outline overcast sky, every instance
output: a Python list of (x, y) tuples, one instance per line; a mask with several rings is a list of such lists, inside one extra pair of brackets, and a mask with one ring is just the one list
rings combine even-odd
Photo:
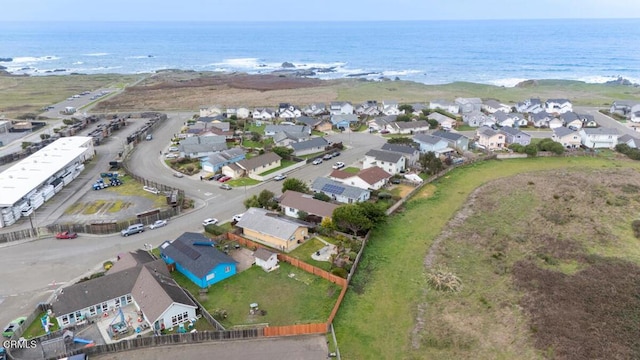
[(471, 19), (535, 19), (558, 18), (640, 18), (640, 0), (427, 0), (325, 0), (319, 1), (305, 0), (97, 0), (3, 0), (0, 6), (0, 21), (96, 21), (295, 21), (434, 20)]

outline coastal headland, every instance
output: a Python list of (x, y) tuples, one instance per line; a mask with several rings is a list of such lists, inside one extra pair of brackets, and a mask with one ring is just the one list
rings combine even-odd
[(392, 100), (402, 103), (424, 103), (436, 99), (453, 99), (457, 97), (479, 97), (485, 99), (495, 99), (508, 103), (515, 103), (531, 97), (548, 98), (569, 98), (575, 105), (596, 106), (606, 106), (615, 100), (636, 99), (640, 96), (640, 87), (621, 83), (596, 84), (565, 80), (533, 80), (523, 82), (514, 87), (506, 87), (465, 82), (457, 82), (441, 85), (432, 85), (400, 80), (374, 81), (354, 79), (323, 80), (278, 74), (251, 75), (242, 73), (225, 73), (167, 70), (149, 74), (128, 74), (22, 76), (0, 75), (0, 113), (9, 118), (24, 117), (28, 114), (37, 115), (43, 107), (60, 101), (79, 92), (100, 87), (117, 87), (125, 90), (117, 95), (96, 103), (92, 111), (109, 112), (137, 111), (141, 110), (166, 111), (184, 110), (197, 112), (200, 106), (217, 104), (226, 106), (269, 107), (284, 102), (300, 105), (321, 102), (341, 101)]

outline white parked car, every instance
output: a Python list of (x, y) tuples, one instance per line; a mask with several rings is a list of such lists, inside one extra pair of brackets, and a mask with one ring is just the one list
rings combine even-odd
[(286, 179), (287, 175), (281, 174), (280, 174), (274, 177), (275, 182), (276, 181), (280, 181)]
[(168, 151), (171, 152), (179, 152), (179, 148), (176, 146), (172, 146), (168, 148)]
[(174, 153), (170, 153), (166, 155), (166, 159), (171, 159), (178, 158), (179, 156), (178, 154)]
[(340, 169), (346, 166), (345, 165), (343, 162), (337, 162), (331, 167), (334, 169)]
[(241, 214), (237, 214), (233, 216), (232, 220), (235, 222), (237, 222), (241, 220), (243, 215), (244, 215), (242, 212)]
[(218, 223), (218, 220), (215, 218), (208, 218), (204, 220), (202, 224), (204, 225), (202, 226), (213, 225), (214, 225)]
[(168, 224), (167, 220), (158, 220), (149, 226), (150, 229), (155, 229), (166, 226)]
[(322, 158), (316, 158), (312, 163), (313, 165), (317, 165), (322, 164), (323, 161)]

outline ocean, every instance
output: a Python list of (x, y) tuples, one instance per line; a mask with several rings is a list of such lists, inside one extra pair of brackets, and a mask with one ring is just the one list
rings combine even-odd
[(259, 73), (269, 73), (282, 70), (295, 71), (303, 75), (325, 79), (339, 78), (396, 79), (409, 80), (427, 84), (440, 84), (462, 81), (510, 86), (527, 79), (552, 79), (579, 80), (593, 83), (604, 82), (621, 77), (640, 84), (640, 19), (585, 20), (421, 21), (397, 22), (113, 22), (10, 22), (0, 23), (0, 65), (12, 74), (51, 75), (113, 73), (131, 74), (152, 72), (163, 69)]

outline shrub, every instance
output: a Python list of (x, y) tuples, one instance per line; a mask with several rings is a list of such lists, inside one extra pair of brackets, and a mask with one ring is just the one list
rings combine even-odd
[(632, 223), (632, 227), (634, 234), (636, 238), (640, 238), (640, 220), (634, 220)]
[(436, 290), (440, 291), (459, 292), (462, 288), (462, 282), (457, 276), (450, 272), (442, 269), (437, 269), (430, 272), (427, 276), (427, 280), (430, 286), (431, 286)]
[(334, 275), (344, 278), (346, 278), (348, 274), (346, 269), (339, 267), (332, 269), (331, 272)]
[(205, 226), (205, 231), (216, 236), (222, 235), (222, 234), (226, 233), (226, 230), (219, 226), (214, 224), (210, 225)]

